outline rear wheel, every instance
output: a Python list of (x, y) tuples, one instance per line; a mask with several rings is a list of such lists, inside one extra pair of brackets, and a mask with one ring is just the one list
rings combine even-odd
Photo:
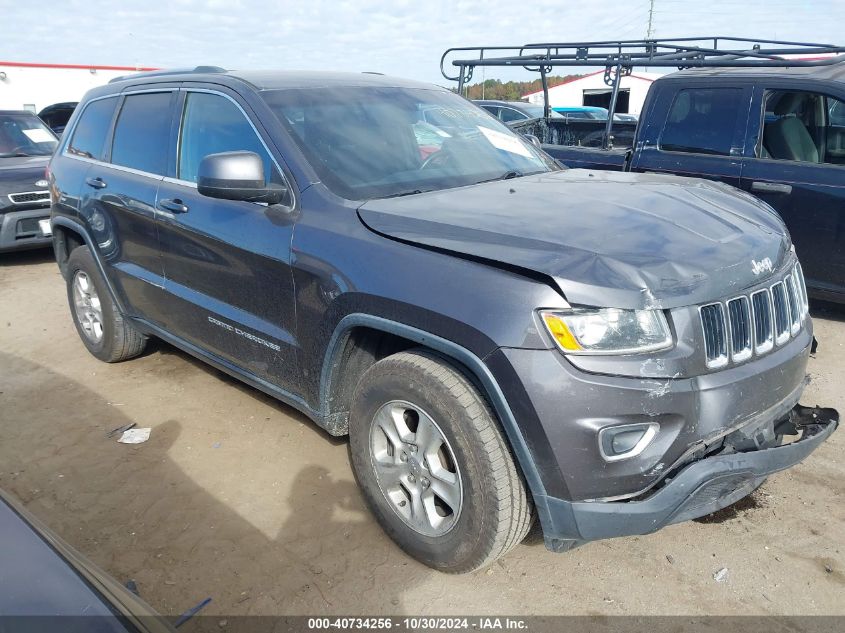
[(362, 377), (355, 392), (350, 419), (350, 450), (354, 471), (367, 501), (383, 528), (407, 553), (427, 565), (449, 573), (464, 573), (486, 566), (509, 551), (525, 537), (531, 525), (533, 514), (529, 496), (499, 426), (483, 397), (457, 368), (424, 350), (398, 353), (374, 364)]
[(92, 355), (106, 362), (116, 362), (128, 359), (141, 354), (146, 344), (146, 337), (142, 334), (120, 314), (113, 302), (88, 246), (82, 246), (73, 250), (68, 259), (67, 266), (67, 293), (72, 316), (78, 333), (83, 343)]

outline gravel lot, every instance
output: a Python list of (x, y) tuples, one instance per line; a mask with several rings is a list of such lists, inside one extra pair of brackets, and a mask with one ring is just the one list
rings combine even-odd
[[(71, 324), (63, 281), (49, 251), (0, 256), (0, 485), (66, 540), (120, 580), (135, 579), (143, 598), (163, 614), (177, 614), (208, 596), (214, 598), (205, 613), (230, 615), (311, 614), (582, 614), (845, 614), (845, 431), (840, 430), (804, 464), (773, 478), (737, 507), (699, 521), (673, 526), (653, 535), (592, 543), (568, 554), (552, 555), (541, 544), (521, 545), (493, 568), (465, 576), (443, 576), (410, 560), (385, 537), (365, 509), (350, 470), (346, 442), (328, 437), (295, 411), (159, 342), (144, 357), (121, 364), (104, 365), (86, 353)], [(810, 362), (811, 381), (802, 402), (845, 409), (845, 308), (818, 304), (812, 307), (820, 350)], [(151, 440), (133, 448), (105, 438), (106, 431), (130, 422), (152, 427)], [(712, 576), (727, 567), (727, 581), (717, 583)]]

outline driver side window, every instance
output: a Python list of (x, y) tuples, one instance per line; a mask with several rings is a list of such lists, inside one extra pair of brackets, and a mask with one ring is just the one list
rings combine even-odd
[(183, 113), (178, 152), (177, 176), (180, 180), (196, 183), (200, 161), (207, 155), (223, 152), (238, 151), (249, 151), (258, 154), (263, 160), (265, 177), (267, 181), (282, 183), (282, 179), (269, 154), (249, 122), (239, 108), (227, 98), (220, 95), (200, 92), (188, 92)]

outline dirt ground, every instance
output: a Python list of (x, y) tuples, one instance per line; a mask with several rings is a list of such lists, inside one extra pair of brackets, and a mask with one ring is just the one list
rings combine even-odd
[[(566, 554), (549, 554), (541, 544), (521, 545), (492, 568), (464, 576), (444, 576), (414, 562), (390, 542), (369, 515), (353, 481), (345, 442), (330, 438), (295, 411), (158, 342), (141, 359), (106, 366), (87, 354), (71, 324), (63, 282), (49, 252), (0, 256), (0, 485), (67, 541), (121, 581), (134, 578), (143, 597), (162, 614), (177, 614), (208, 596), (214, 598), (205, 613), (230, 615), (321, 614), (545, 614), (845, 614), (845, 431), (840, 430), (803, 464), (773, 477), (752, 497), (714, 517), (669, 527), (653, 535), (596, 542)], [(810, 363), (811, 381), (802, 402), (845, 408), (845, 308), (815, 304), (813, 312), (820, 349)], [(106, 431), (130, 422), (153, 429), (149, 442), (132, 448), (105, 437)], [(715, 583), (713, 574), (727, 567), (727, 581)]]

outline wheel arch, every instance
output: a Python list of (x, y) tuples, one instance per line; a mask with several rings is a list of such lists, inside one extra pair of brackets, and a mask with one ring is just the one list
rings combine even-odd
[(104, 280), (111, 298), (121, 314), (125, 314), (123, 305), (113, 286), (102, 262), (94, 241), (88, 233), (83, 225), (63, 216), (54, 216), (52, 219), (54, 252), (62, 277), (67, 278), (67, 262), (71, 252), (78, 246), (88, 246), (99, 272)]
[[(498, 382), (481, 358), (459, 344), (415, 327), (374, 315), (356, 313), (345, 316), (338, 324), (327, 347), (320, 375), (320, 398), (324, 420), (328, 426), (343, 425), (334, 430), (328, 429), (334, 434), (344, 434), (348, 424), (348, 404), (343, 398), (351, 398), (351, 391), (357, 383), (358, 370), (364, 365), (368, 366), (386, 355), (385, 349), (393, 353), (415, 347), (425, 348), (457, 366), (487, 399), (494, 411), (507, 439), (510, 448), (528, 485), (542, 519), (544, 504), (536, 502), (546, 496), (544, 485), (528, 445)], [(387, 335), (388, 344), (379, 349), (379, 336), (371, 333)], [(349, 346), (358, 344), (361, 340), (366, 341), (359, 352), (353, 352)], [(355, 341), (356, 336), (363, 337)], [(353, 365), (349, 365), (351, 357)]]

